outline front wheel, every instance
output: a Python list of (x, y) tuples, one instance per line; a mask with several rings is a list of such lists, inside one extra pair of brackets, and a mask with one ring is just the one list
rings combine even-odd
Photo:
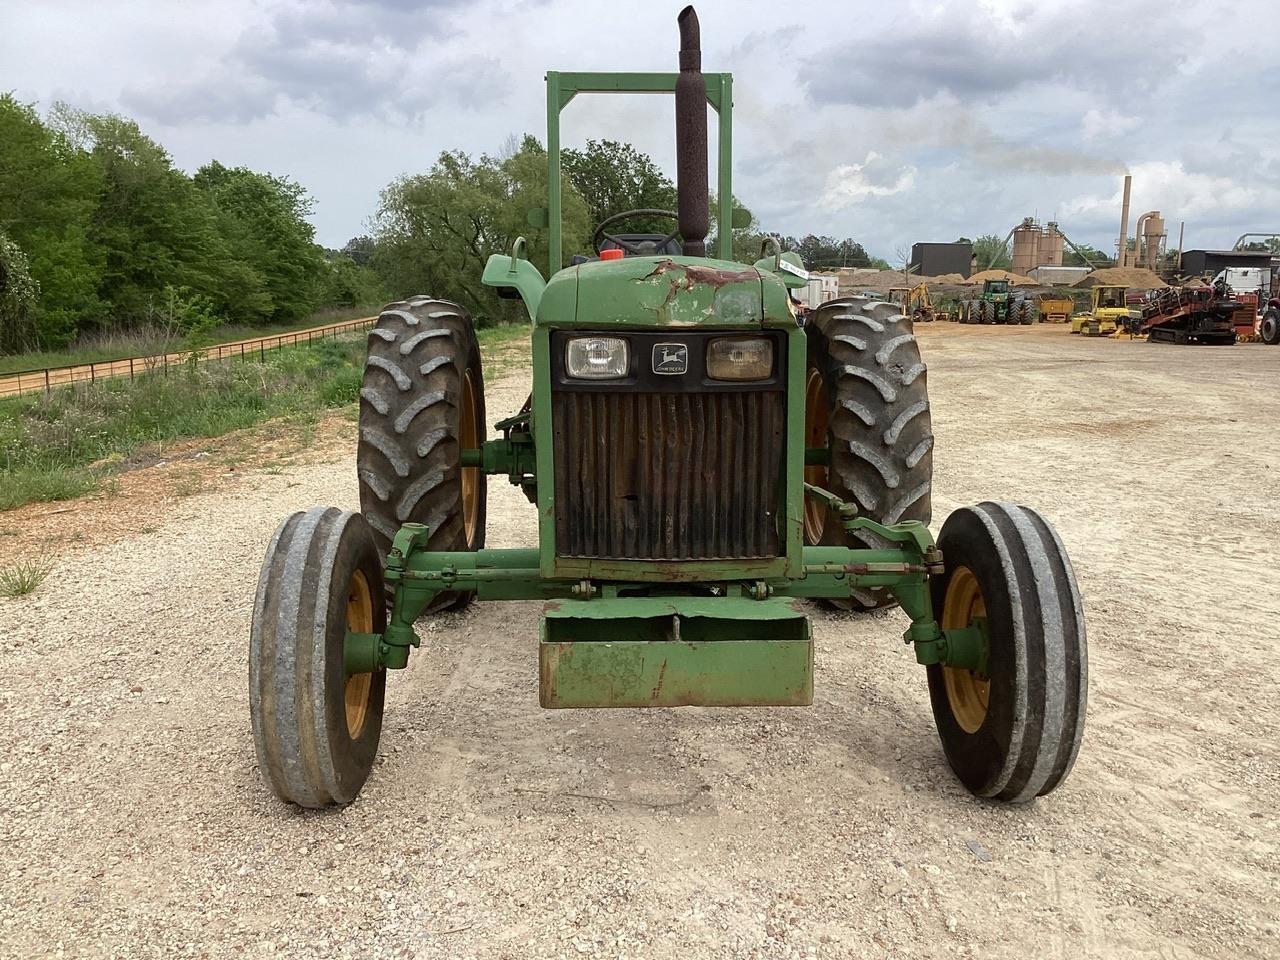
[(376, 756), (383, 716), (386, 671), (348, 674), (344, 660), (346, 632), (382, 633), (386, 628), (382, 560), (369, 526), (361, 515), (332, 508), (319, 507), (288, 517), (275, 532), (262, 566), (253, 611), (250, 645), (250, 711), (258, 762), (263, 777), (280, 798), (309, 809), (344, 804), (354, 799), (370, 773)]
[(988, 652), (986, 673), (937, 665), (927, 667), (931, 704), (945, 755), (956, 776), (975, 795), (1012, 803), (1025, 802), (1054, 790), (1067, 775), (1076, 759), (1083, 731), (1087, 696), (1086, 628), (1072, 568), (1062, 543), (1051, 525), (1035, 511), (1021, 506), (987, 502), (951, 513), (937, 539), (946, 563), (944, 574), (930, 583), (935, 613), (943, 630), (980, 626), (986, 630)]
[(1262, 342), (1268, 345), (1280, 345), (1280, 311), (1273, 307), (1267, 310), (1261, 322), (1259, 331)]

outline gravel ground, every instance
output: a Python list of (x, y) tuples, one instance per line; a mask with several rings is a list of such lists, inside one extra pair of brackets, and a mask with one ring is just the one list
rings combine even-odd
[[(1061, 327), (983, 328), (938, 324), (921, 330), (934, 401), (937, 520), (958, 504), (991, 497), (1038, 505), (1056, 522), (1075, 561), (1089, 619), (1092, 675), (1089, 722), (1076, 771), (1054, 795), (1017, 809), (971, 799), (948, 773), (933, 729), (923, 675), (898, 638), (905, 622), (897, 611), (860, 619), (814, 609), (819, 675), (812, 709), (541, 712), (536, 704), (536, 603), (486, 604), (424, 624), (425, 646), (389, 685), (382, 754), (362, 797), (343, 811), (305, 814), (276, 802), (256, 773), (246, 702), (248, 624), (257, 568), (270, 533), (284, 514), (317, 503), (355, 506), (354, 452), (276, 471), (249, 470), (214, 490), (160, 503), (128, 493), (83, 507), (85, 527), (128, 510), (151, 519), (143, 532), (58, 549), (54, 576), (29, 599), (1, 602), (0, 747), (0, 956), (118, 957), (949, 957), (1262, 958), (1280, 954), (1279, 596), (1263, 585), (1280, 566), (1279, 350), (1264, 347), (1184, 348), (1070, 338)], [(533, 544), (534, 514), (517, 490), (491, 484), (490, 545)], [(511, 372), (489, 387), (494, 419), (518, 408), (528, 378)]]

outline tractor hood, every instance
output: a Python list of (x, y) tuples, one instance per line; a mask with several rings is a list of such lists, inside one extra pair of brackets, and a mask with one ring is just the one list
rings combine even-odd
[(653, 256), (589, 262), (560, 270), (547, 285), (538, 304), (536, 323), (547, 326), (584, 328), (613, 325), (690, 327), (701, 326), (750, 327), (795, 325), (795, 315), (782, 280), (770, 272), (730, 261), (676, 256)]

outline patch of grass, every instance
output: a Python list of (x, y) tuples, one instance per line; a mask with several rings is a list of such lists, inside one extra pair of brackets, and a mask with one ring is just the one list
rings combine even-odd
[(52, 571), (52, 562), (44, 559), (23, 560), (0, 569), (0, 594), (11, 599), (31, 594), (41, 585)]
[[(219, 436), (278, 417), (314, 425), (325, 408), (347, 406), (355, 397), (365, 357), (364, 337), (355, 337), (290, 348), (267, 354), (266, 359), (204, 364), (155, 372), (133, 381), (122, 380), (0, 402), (0, 511), (27, 503), (62, 500), (81, 496), (112, 482), (113, 466), (142, 450), (181, 440)], [(303, 437), (314, 435), (314, 426)]]
[(24, 465), (14, 469), (0, 471), (0, 511), (9, 510), (28, 503), (66, 500), (82, 496), (97, 489), (100, 476), (98, 471), (82, 467), (76, 468), (59, 468), (52, 466)]
[[(165, 353), (183, 352), (183, 338), (159, 328), (144, 328), (125, 331), (102, 331), (88, 335), (65, 349), (0, 356), (0, 375), (33, 369), (100, 362)], [(208, 335), (208, 344), (213, 345), (285, 333), (375, 315), (380, 304), (354, 308), (329, 309), (317, 312), (295, 323), (282, 323), (239, 326), (226, 324), (213, 328)]]
[(483, 353), (486, 347), (503, 347), (522, 340), (527, 341), (531, 339), (532, 328), (527, 324), (501, 324), (477, 329), (477, 340)]

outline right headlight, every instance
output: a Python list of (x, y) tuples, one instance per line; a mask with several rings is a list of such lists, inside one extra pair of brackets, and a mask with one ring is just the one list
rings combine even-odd
[(573, 338), (567, 341), (565, 366), (568, 376), (573, 378), (598, 380), (622, 378), (628, 374), (629, 355), (627, 342), (623, 338), (591, 336)]
[(771, 339), (760, 337), (725, 337), (712, 340), (708, 347), (706, 358), (706, 372), (710, 379), (740, 381), (767, 379), (773, 372), (773, 345)]

